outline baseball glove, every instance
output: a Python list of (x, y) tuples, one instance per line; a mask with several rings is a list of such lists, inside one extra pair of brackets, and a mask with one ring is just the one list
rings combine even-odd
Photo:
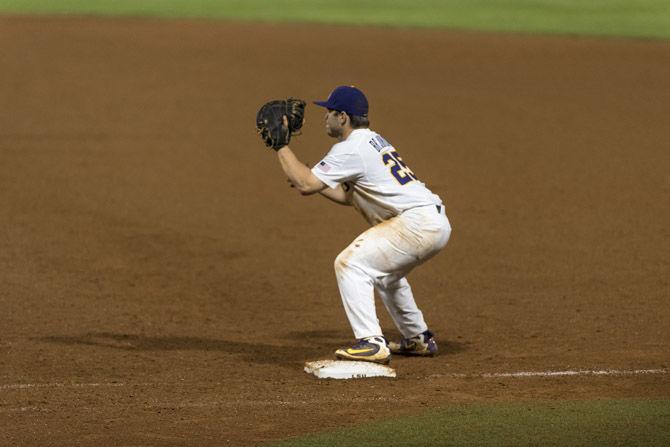
[[(291, 136), (299, 135), (304, 121), (304, 117), (306, 102), (302, 100), (294, 98), (289, 98), (285, 100), (276, 100), (270, 101), (263, 105), (258, 112), (256, 118), (256, 130), (260, 135), (266, 146), (277, 150), (289, 144)], [(287, 116), (288, 128), (284, 124), (283, 116)]]

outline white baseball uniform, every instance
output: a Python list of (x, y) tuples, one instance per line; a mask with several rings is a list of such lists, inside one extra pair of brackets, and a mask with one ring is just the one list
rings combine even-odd
[(441, 199), (420, 182), (391, 145), (377, 133), (369, 129), (355, 129), (345, 140), (334, 145), (328, 153), (311, 171), (331, 189), (342, 183), (347, 188), (354, 206), (372, 226), (356, 238), (335, 260), (335, 270), (339, 289), (347, 316), (357, 339), (383, 335), (376, 313), (374, 295), (376, 289), (402, 336), (406, 338), (416, 336), (428, 329), (421, 312), (416, 305), (410, 286), (404, 277), (415, 267), (433, 256), (447, 244), (451, 230)]

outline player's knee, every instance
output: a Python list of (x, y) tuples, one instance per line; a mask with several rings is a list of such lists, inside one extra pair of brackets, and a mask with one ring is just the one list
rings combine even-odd
[(350, 250), (346, 249), (335, 258), (334, 265), (335, 272), (338, 273), (343, 271), (347, 269), (350, 265), (352, 254)]
[(346, 260), (344, 256), (343, 257), (344, 252), (342, 252), (335, 258), (334, 263), (334, 269), (336, 273), (342, 270), (343, 270), (344, 267), (346, 263)]

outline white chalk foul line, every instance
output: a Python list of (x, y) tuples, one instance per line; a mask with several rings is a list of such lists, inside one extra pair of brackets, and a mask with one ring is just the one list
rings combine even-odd
[[(536, 377), (588, 376), (621, 376), (642, 375), (669, 374), (670, 370), (664, 369), (645, 369), (623, 370), (607, 369), (605, 370), (576, 370), (554, 371), (534, 371), (487, 373), (477, 374), (454, 373), (440, 374), (434, 374), (428, 377), (436, 378), (441, 377), (466, 378), (513, 378)], [(120, 382), (109, 382), (107, 383), (52, 383), (0, 384), (0, 390), (12, 390), (42, 388), (84, 388), (107, 387), (122, 387), (130, 385), (152, 386), (153, 385), (165, 385), (165, 383), (142, 383), (128, 384)]]
[(615, 376), (638, 375), (665, 374), (670, 373), (670, 371), (665, 369), (648, 369), (620, 370), (609, 369), (605, 370), (576, 370), (554, 371), (524, 371), (520, 372), (471, 374), (464, 374), (460, 373), (436, 375), (434, 376), (443, 376), (461, 378), (471, 378), (475, 377), (484, 378), (507, 378), (540, 377), (584, 376)]
[(607, 376), (630, 375), (666, 374), (669, 371), (661, 369), (649, 369), (645, 370), (581, 370), (571, 371), (572, 370), (563, 371), (525, 372), (505, 373), (483, 374), (482, 377), (544, 377), (577, 376)]
[[(662, 369), (645, 369), (623, 370), (609, 369), (605, 370), (576, 370), (554, 371), (529, 371), (502, 373), (463, 374), (465, 373), (435, 374), (428, 378), (450, 377), (457, 378), (513, 378), (538, 377), (585, 376), (623, 376), (642, 375), (669, 374), (670, 370)], [(129, 385), (140, 385), (144, 386), (165, 385), (165, 383), (142, 383), (128, 384), (120, 382), (111, 382), (107, 383), (47, 383), (25, 384), (0, 384), (0, 390), (12, 390), (46, 388), (84, 388), (107, 387), (123, 387)], [(164, 404), (158, 403), (147, 405), (147, 408), (160, 407), (181, 408), (206, 407), (239, 406), (240, 402), (218, 402), (193, 403), (183, 402)], [(27, 406), (28, 407), (0, 408), (0, 413), (39, 411), (50, 411), (47, 407)], [(261, 401), (255, 404), (266, 406), (277, 404), (284, 405), (293, 403), (280, 401), (276, 402)]]

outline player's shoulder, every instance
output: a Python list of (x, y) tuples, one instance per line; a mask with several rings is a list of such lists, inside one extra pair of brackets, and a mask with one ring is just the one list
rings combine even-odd
[(350, 154), (356, 152), (356, 145), (349, 141), (344, 141), (335, 143), (330, 149), (329, 154), (334, 155), (339, 155)]
[(374, 150), (375, 152), (380, 153), (393, 149), (393, 146), (382, 136), (378, 133), (374, 131), (370, 130), (370, 132), (365, 135), (365, 145)]
[(366, 142), (370, 133), (369, 129), (356, 129), (343, 141), (341, 141), (333, 145), (331, 149), (331, 153), (348, 153), (359, 152), (360, 146)]
[(333, 145), (330, 151), (331, 154), (350, 154), (354, 153), (362, 155), (369, 152), (376, 153), (380, 153), (393, 148), (389, 142), (376, 132), (368, 128), (357, 129), (352, 132), (346, 140), (337, 143)]

